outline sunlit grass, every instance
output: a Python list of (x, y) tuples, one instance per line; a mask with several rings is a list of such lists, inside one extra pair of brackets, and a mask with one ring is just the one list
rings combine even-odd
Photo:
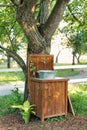
[(87, 64), (87, 59), (81, 59), (80, 62), (80, 64)]
[[(79, 69), (57, 69), (56, 72), (56, 76), (62, 77), (73, 76), (74, 76), (80, 73)], [(63, 66), (72, 65), (70, 64), (61, 64), (55, 63), (54, 66)]]
[(75, 85), (69, 86), (69, 90), (68, 88), (69, 92), (69, 96), (70, 94), (72, 104), (76, 115), (86, 115), (87, 117), (87, 84), (77, 84), (79, 85)]
[(5, 73), (0, 73), (0, 83), (7, 83), (17, 81), (24, 81), (24, 76), (23, 72), (3, 72)]
[(70, 85), (69, 84), (69, 89), (68, 87), (70, 94), (73, 94), (79, 92), (85, 92), (83, 93), (87, 94), (87, 84), (85, 83), (80, 84)]

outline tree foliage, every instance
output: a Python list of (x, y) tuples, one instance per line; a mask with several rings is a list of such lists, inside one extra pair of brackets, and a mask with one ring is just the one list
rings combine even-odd
[(86, 31), (87, 26), (87, 22), (86, 7), (87, 3), (86, 1), (78, 0), (71, 0), (69, 4), (70, 5), (68, 5), (63, 18), (64, 18), (64, 21), (67, 22), (66, 26), (60, 31), (64, 33), (65, 33), (66, 37), (68, 38), (68, 42), (66, 42), (67, 46), (71, 47), (72, 49), (72, 53), (77, 59), (79, 63), (79, 59), (81, 55), (81, 54), (85, 53), (87, 49), (87, 29)]

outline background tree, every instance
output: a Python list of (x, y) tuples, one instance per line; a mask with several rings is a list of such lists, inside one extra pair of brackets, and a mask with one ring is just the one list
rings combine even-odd
[[(72, 56), (73, 54), (72, 65), (76, 64), (75, 63), (75, 59), (77, 59), (77, 62), (80, 63), (80, 59), (81, 55), (86, 53), (87, 51), (86, 52), (87, 48), (87, 44), (85, 38), (86, 37), (85, 32), (84, 30), (77, 30), (77, 31), (73, 28), (68, 28), (68, 26), (67, 26), (61, 30), (61, 33), (65, 33), (63, 34), (65, 35), (62, 39), (63, 44), (67, 46), (66, 47), (72, 48)], [(66, 40), (64, 39), (66, 36)]]
[[(23, 68), (21, 63), (19, 59), (17, 58), (19, 57), (17, 53), (19, 49), (23, 47), (23, 42), (24, 44), (25, 39), (24, 35), (19, 25), (16, 20), (15, 11), (15, 9), (14, 9), (12, 4), (9, 4), (8, 6), (9, 0), (8, 3), (4, 3), (7, 1), (3, 1), (3, 5), (0, 8), (1, 9), (0, 12), (0, 48), (6, 51), (7, 52), (6, 49), (7, 47), (7, 51), (8, 49), (9, 53), (6, 53), (6, 54), (8, 58), (9, 61), (10, 59), (11, 54), (8, 54), (10, 53), (14, 53), (14, 55), (12, 56), (18, 63), (21, 67), (22, 68)], [(10, 67), (10, 63), (8, 61), (8, 67)], [(20, 56), (21, 62), (22, 60)], [(4, 48), (5, 46), (6, 48)]]
[(65, 27), (61, 30), (62, 33), (66, 33), (65, 34), (68, 39), (66, 43), (65, 41), (66, 46), (68, 46), (72, 48), (73, 59), (72, 64), (75, 64), (75, 58), (77, 59), (78, 63), (80, 62), (80, 58), (81, 54), (84, 54), (86, 52), (87, 48), (87, 29), (86, 31), (87, 23), (87, 18), (86, 11), (85, 11), (87, 6), (87, 2), (85, 0), (84, 2), (81, 0), (72, 0), (68, 5), (63, 18), (66, 23), (67, 23)]

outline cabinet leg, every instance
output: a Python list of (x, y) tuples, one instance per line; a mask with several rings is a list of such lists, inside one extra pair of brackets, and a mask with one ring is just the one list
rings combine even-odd
[(44, 117), (41, 117), (41, 122), (44, 122)]

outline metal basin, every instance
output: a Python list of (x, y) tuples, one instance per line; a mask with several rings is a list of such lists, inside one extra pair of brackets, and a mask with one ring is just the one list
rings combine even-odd
[(39, 75), (39, 78), (44, 79), (54, 79), (55, 77), (55, 71), (53, 70), (39, 70), (37, 71)]

